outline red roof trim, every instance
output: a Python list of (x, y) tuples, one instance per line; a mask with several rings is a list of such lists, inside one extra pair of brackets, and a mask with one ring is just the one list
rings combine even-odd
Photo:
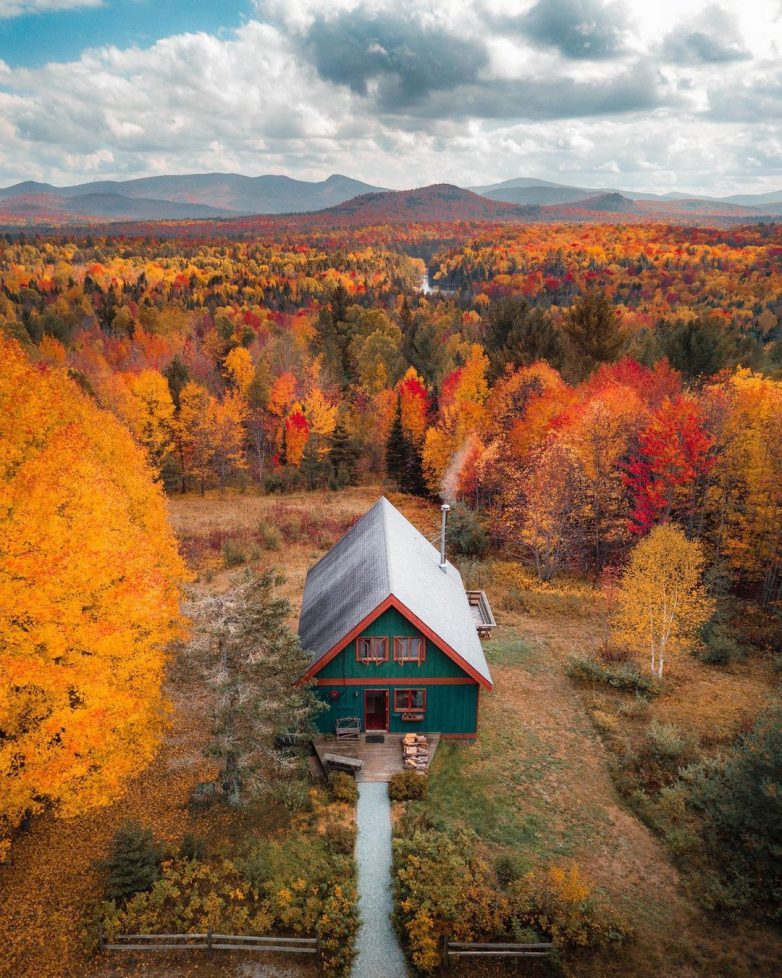
[(397, 598), (392, 594), (383, 601), (309, 668), (298, 682), (308, 681), (348, 645), (357, 638), (364, 629), (392, 606), (422, 632), (427, 638), (476, 682), (489, 692), (494, 686), (470, 665), (447, 643), (441, 638)]

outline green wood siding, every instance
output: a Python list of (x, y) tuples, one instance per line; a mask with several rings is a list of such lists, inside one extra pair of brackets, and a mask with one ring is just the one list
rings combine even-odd
[[(393, 639), (398, 636), (424, 637), (397, 609), (390, 608), (361, 634), (369, 636), (385, 636), (388, 640), (389, 659), (382, 663), (360, 663), (355, 658), (356, 642), (352, 641), (316, 674), (316, 680), (364, 680), (358, 685), (323, 685), (317, 687), (317, 693), (328, 707), (318, 716), (317, 725), (321, 732), (333, 734), (338, 717), (359, 716), (364, 731), (364, 692), (368, 689), (389, 689), (389, 730), (396, 733), (412, 731), (463, 734), (474, 734), (477, 729), (479, 687), (465, 672), (430, 641), (426, 639), (426, 661), (422, 664), (393, 662)], [(401, 711), (394, 713), (394, 688), (425, 688), (427, 697), (426, 711), (422, 721), (402, 721)], [(423, 679), (459, 679), (468, 681), (461, 683), (429, 684), (418, 682)], [(339, 698), (331, 699), (331, 692)]]
[(421, 632), (417, 629), (395, 608), (389, 608), (362, 632), (362, 636), (387, 636), (389, 660), (383, 663), (362, 663), (356, 661), (356, 641), (351, 642), (316, 674), (318, 679), (367, 679), (370, 686), (382, 679), (445, 678), (468, 678), (465, 672), (430, 641), (426, 640), (426, 661), (421, 665), (414, 663), (398, 663), (393, 661), (393, 640), (394, 636), (423, 637)]

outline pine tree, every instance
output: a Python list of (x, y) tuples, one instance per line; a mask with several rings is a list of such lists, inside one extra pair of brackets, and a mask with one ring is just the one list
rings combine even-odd
[(160, 875), (161, 856), (150, 830), (144, 828), (136, 822), (127, 822), (115, 834), (112, 840), (108, 857), (102, 865), (107, 874), (106, 885), (106, 894), (108, 899), (122, 901), (135, 894), (150, 889)]
[(404, 433), (402, 423), (401, 397), (398, 396), (394, 417), (389, 434), (386, 446), (386, 474), (388, 478), (401, 488), (404, 481), (408, 462), (409, 453), (407, 440)]
[(342, 419), (338, 419), (331, 440), (331, 446), (328, 457), (331, 473), (330, 485), (334, 488), (340, 488), (350, 485), (354, 485), (356, 481), (356, 471), (357, 453), (353, 441), (346, 428)]
[(293, 762), (275, 749), (275, 736), (282, 732), (300, 735), (311, 733), (313, 717), (319, 706), (310, 686), (295, 684), (311, 662), (286, 622), (290, 612), (289, 601), (276, 595), (276, 587), (282, 581), (268, 572), (261, 575), (249, 571), (229, 591), (205, 599), (188, 611), (196, 626), (190, 652), (204, 668), (208, 682), (215, 694), (213, 755), (222, 762), (220, 780), (224, 798), (232, 807), (240, 807), (248, 796), (259, 793), (270, 777)]

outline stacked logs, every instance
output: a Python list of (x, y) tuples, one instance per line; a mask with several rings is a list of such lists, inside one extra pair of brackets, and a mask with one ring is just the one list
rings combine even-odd
[(426, 736), (411, 733), (402, 736), (403, 766), (404, 770), (413, 770), (425, 773), (428, 768), (430, 756), (429, 747)]

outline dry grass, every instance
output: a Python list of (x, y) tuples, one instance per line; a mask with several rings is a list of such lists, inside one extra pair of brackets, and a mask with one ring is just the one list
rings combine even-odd
[[(726, 929), (702, 914), (690, 883), (679, 876), (661, 842), (622, 804), (609, 774), (608, 744), (636, 736), (655, 718), (693, 730), (707, 744), (730, 736), (750, 720), (769, 693), (773, 674), (760, 658), (719, 670), (690, 659), (673, 662), (666, 693), (648, 706), (618, 694), (576, 689), (564, 673), (569, 654), (594, 652), (606, 635), (599, 595), (586, 583), (573, 579), (542, 586), (513, 563), (497, 561), (470, 566), (469, 571), (488, 591), (501, 627), (490, 654), (496, 692), (482, 699), (482, 737), (475, 746), (438, 750), (430, 797), (448, 817), (465, 819), (481, 831), (491, 852), (517, 847), (531, 863), (563, 855), (575, 858), (630, 916), (638, 935), (615, 973), (627, 978), (757, 978), (778, 973), (782, 942), (769, 930), (730, 921)], [(125, 800), (107, 809), (66, 823), (40, 817), (15, 843), (13, 865), (0, 868), (0, 977), (5, 978), (57, 978), (121, 974), (154, 975), (158, 978), (216, 978), (224, 975), (299, 978), (308, 972), (302, 962), (249, 963), (236, 961), (140, 962), (135, 966), (87, 962), (79, 936), (81, 910), (99, 891), (99, 873), (93, 866), (115, 829), (129, 816), (153, 825), (162, 837), (174, 842), (187, 831), (206, 836), (213, 851), (229, 851), (238, 839), (274, 829), (286, 815), (266, 812), (255, 822), (217, 813), (194, 820), (183, 807), (193, 785), (211, 774), (202, 752), (208, 738), (205, 692), (177, 675), (170, 690), (175, 709), (169, 734), (156, 762), (129, 785)], [(380, 496), (379, 487), (364, 487), (338, 492), (298, 493), (283, 497), (234, 494), (175, 497), (169, 502), (172, 524), (190, 552), (200, 589), (224, 589), (238, 570), (224, 567), (222, 545), (227, 538), (246, 548), (251, 565), (284, 571), (293, 624), (297, 618), (306, 572), (340, 534)], [(437, 531), (438, 509), (419, 500), (390, 497), (429, 538)], [(274, 528), (281, 537), (280, 550), (263, 547), (259, 527)]]

